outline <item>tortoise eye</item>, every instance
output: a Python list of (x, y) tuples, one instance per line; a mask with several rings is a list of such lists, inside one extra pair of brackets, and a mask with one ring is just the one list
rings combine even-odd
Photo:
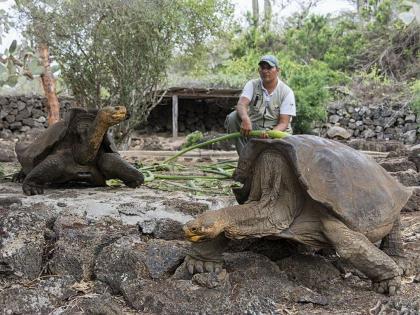
[(199, 230), (195, 227), (191, 227), (193, 228), (190, 228), (190, 231), (194, 233), (198, 231)]

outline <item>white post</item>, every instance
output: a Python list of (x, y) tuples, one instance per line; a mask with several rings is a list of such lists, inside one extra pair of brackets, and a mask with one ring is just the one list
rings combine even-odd
[(178, 95), (173, 95), (172, 98), (172, 128), (173, 138), (177, 138), (178, 130)]

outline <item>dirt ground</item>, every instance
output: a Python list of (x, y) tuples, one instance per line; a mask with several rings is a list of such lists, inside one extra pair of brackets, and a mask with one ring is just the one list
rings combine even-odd
[[(50, 239), (48, 227), (42, 234), (40, 248), (55, 248), (50, 256), (43, 254), (39, 267), (40, 275), (32, 278), (26, 275), (27, 270), (14, 261), (10, 249), (20, 245), (27, 252), (32, 238), (25, 236), (19, 241), (19, 232), (14, 233), (15, 240), (0, 233), (1, 240), (0, 245), (0, 310), (3, 306), (6, 314), (211, 314), (420, 314), (420, 211), (402, 212), (402, 237), (406, 251), (418, 269), (411, 274), (403, 277), (401, 291), (397, 296), (391, 297), (373, 292), (370, 287), (370, 281), (362, 274), (335, 256), (322, 255), (300, 248), (290, 256), (280, 255), (273, 243), (236, 243), (225, 258), (227, 262), (226, 273), (222, 278), (215, 278), (210, 274), (195, 278), (179, 276), (183, 267), (182, 259), (175, 262), (157, 277), (144, 276), (136, 261), (144, 258), (146, 262), (152, 259), (169, 262), (175, 254), (182, 258), (182, 248), (189, 245), (182, 238), (180, 226), (203, 211), (218, 209), (236, 203), (233, 196), (213, 195), (209, 196), (182, 191), (164, 191), (145, 186), (133, 190), (124, 186), (91, 188), (86, 187), (48, 188), (44, 195), (26, 196), (22, 194), (21, 185), (6, 179), (0, 180), (0, 208), (3, 218), (17, 218), (30, 213), (35, 216), (34, 222), (50, 222), (56, 236)], [(38, 298), (52, 288), (44, 286), (43, 278), (60, 273), (72, 277), (69, 285), (59, 284), (66, 288), (79, 288), (75, 294), (53, 300), (50, 295), (42, 301)], [(172, 247), (170, 251), (143, 258), (144, 250), (124, 244), (123, 239), (140, 237), (146, 248), (155, 241), (161, 248)], [(65, 265), (70, 252), (76, 256), (75, 251), (95, 253), (95, 263), (91, 271), (86, 256), (71, 262), (71, 266), (83, 266), (78, 269)], [(103, 222), (115, 222), (111, 230), (120, 236), (95, 244), (96, 237), (102, 233)], [(167, 150), (175, 149), (183, 142), (182, 137), (175, 142), (170, 138), (156, 136), (154, 143)], [(16, 162), (2, 163), (4, 174), (12, 174), (17, 167)], [(23, 293), (17, 294), (15, 290), (35, 290), (25, 294), (39, 297), (28, 302)], [(112, 250), (122, 250), (126, 245), (128, 251), (118, 257)], [(150, 145), (137, 144), (136, 150), (151, 149)], [(101, 253), (107, 250), (111, 253), (102, 260)], [(199, 159), (193, 158), (185, 163), (200, 163)], [(116, 269), (121, 275), (110, 280)], [(5, 220), (0, 225), (0, 232), (4, 232)], [(14, 267), (12, 275), (6, 265)], [(154, 265), (147, 265), (150, 273)], [(82, 233), (85, 228), (94, 229)], [(84, 305), (81, 300), (91, 301)], [(139, 256), (132, 257), (134, 251)], [(25, 255), (21, 253), (18, 261)]]

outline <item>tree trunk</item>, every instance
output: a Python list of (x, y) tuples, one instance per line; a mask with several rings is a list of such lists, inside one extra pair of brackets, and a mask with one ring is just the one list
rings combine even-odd
[(252, 19), (253, 17), (254, 26), (258, 26), (259, 22), (259, 9), (258, 0), (252, 0), (252, 6), (253, 14)]
[(50, 68), (49, 57), (49, 50), (47, 44), (39, 44), (39, 50), (40, 56), (44, 70), (43, 74), (41, 75), (42, 83), (45, 95), (47, 99), (48, 124), (50, 126), (59, 121), (60, 119), (59, 113), (60, 107), (57, 95), (56, 96), (55, 81), (53, 75)]
[(270, 28), (272, 15), (272, 9), (271, 0), (264, 0), (264, 27), (267, 32)]

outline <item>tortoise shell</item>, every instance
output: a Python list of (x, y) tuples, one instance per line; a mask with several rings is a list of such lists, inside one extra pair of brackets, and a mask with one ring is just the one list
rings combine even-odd
[[(15, 148), (18, 160), (22, 166), (24, 173), (27, 174), (37, 165), (53, 152), (59, 143), (63, 143), (64, 146), (71, 146), (80, 139), (77, 135), (77, 125), (81, 123), (89, 125), (94, 121), (98, 110), (87, 110), (80, 108), (72, 108), (65, 115), (64, 119), (54, 124), (41, 133), (31, 144), (18, 143)], [(108, 134), (106, 134), (102, 141), (101, 147), (107, 152), (117, 152), (115, 147)]]
[(253, 175), (253, 165), (260, 154), (267, 149), (277, 151), (285, 156), (294, 170), (302, 186), (311, 198), (321, 203), (345, 224), (351, 228), (363, 231), (380, 222), (387, 222), (395, 219), (409, 198), (412, 192), (409, 188), (403, 186), (396, 180), (382, 167), (370, 157), (342, 143), (310, 135), (294, 135), (279, 139), (252, 139), (244, 149), (240, 157), (237, 168), (234, 174), (234, 179), (244, 184), (243, 188), (234, 190), (236, 196), (239, 203), (243, 203), (247, 200)]

